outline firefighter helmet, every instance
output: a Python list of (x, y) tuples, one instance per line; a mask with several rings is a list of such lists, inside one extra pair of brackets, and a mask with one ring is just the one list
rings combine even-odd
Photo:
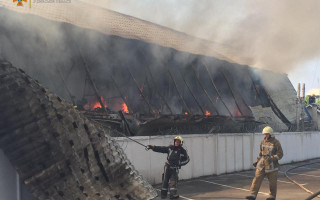
[(273, 135), (274, 133), (273, 129), (269, 126), (267, 126), (263, 129), (262, 134), (268, 134)]
[(174, 141), (177, 140), (181, 141), (180, 142), (181, 147), (183, 144), (183, 138), (181, 136), (176, 136), (174, 139)]

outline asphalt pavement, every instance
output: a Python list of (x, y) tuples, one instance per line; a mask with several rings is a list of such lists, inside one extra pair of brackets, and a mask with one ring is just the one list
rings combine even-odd
[[(184, 180), (179, 181), (178, 188), (180, 196), (180, 200), (222, 200), (245, 199), (245, 196), (250, 195), (249, 189), (256, 170), (250, 170), (248, 171), (244, 171), (216, 176), (211, 176), (201, 177), (196, 179)], [(292, 182), (285, 176), (285, 172), (290, 169), (287, 174), (291, 179), (295, 181), (307, 190), (315, 193), (320, 190), (320, 158), (302, 162), (283, 165), (280, 167), (278, 181), (278, 185), (277, 200), (302, 200), (312, 195)], [(265, 200), (269, 194), (269, 183), (266, 177), (262, 184), (256, 200)], [(160, 192), (161, 184), (153, 186)], [(298, 166), (301, 167), (294, 168)]]

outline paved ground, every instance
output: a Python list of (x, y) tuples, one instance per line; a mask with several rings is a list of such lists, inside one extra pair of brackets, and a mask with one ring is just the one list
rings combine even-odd
[[(180, 181), (178, 186), (181, 200), (185, 199), (188, 200), (223, 200), (242, 199), (249, 194), (249, 190), (254, 174), (254, 169), (249, 171), (244, 171), (236, 173), (214, 176), (210, 176), (184, 181)], [(306, 164), (314, 163), (315, 164), (308, 165), (291, 170), (288, 173), (289, 177), (311, 191), (316, 192), (320, 190), (320, 157), (319, 159), (309, 160), (309, 161), (290, 164), (281, 166), (279, 173), (278, 184), (278, 189), (277, 200), (303, 200), (312, 194), (306, 192), (295, 184), (289, 181), (285, 176), (284, 172), (289, 169)], [(257, 200), (267, 199), (269, 190), (268, 187), (268, 180), (265, 179), (261, 187), (260, 192), (258, 195)], [(156, 185), (157, 190), (161, 188), (161, 185)]]

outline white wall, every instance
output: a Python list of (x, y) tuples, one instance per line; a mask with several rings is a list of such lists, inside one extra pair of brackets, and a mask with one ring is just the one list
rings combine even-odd
[[(260, 141), (264, 138), (261, 133), (242, 133), (240, 134), (215, 134), (181, 135), (184, 139), (184, 146), (188, 151), (191, 161), (181, 169), (179, 175), (180, 179), (187, 179), (216, 174), (216, 175), (238, 171), (252, 169), (252, 164), (256, 159), (258, 153)], [(276, 137), (281, 143), (284, 153), (284, 157), (280, 160), (280, 164), (301, 161), (320, 157), (320, 132), (286, 132), (284, 133), (275, 133)], [(123, 148), (129, 159), (140, 173), (152, 184), (161, 183), (161, 176), (166, 158), (166, 154), (156, 153), (151, 150), (147, 151), (140, 145), (126, 138), (116, 138)], [(166, 146), (173, 143), (173, 136), (145, 136), (143, 137), (134, 137), (134, 139), (146, 145), (151, 144), (161, 146)]]
[[(184, 146), (188, 151), (191, 161), (181, 169), (179, 175), (180, 179), (188, 179), (208, 175), (228, 173), (238, 171), (251, 169), (253, 160), (254, 162), (257, 156), (260, 142), (264, 136), (260, 133), (242, 133), (240, 134), (224, 134), (182, 135), (184, 139)], [(276, 133), (276, 138), (280, 140), (284, 152), (284, 156), (280, 163), (287, 163), (305, 160), (320, 157), (320, 132), (296, 132), (294, 133)], [(157, 153), (152, 151), (147, 151), (140, 145), (126, 138), (116, 138), (133, 164), (138, 171), (152, 184), (161, 183), (161, 176), (166, 158), (166, 154)], [(30, 192), (28, 192), (24, 185), (20, 185), (18, 180), (16, 172), (0, 148), (0, 199), (13, 200), (28, 200), (32, 199)], [(173, 136), (144, 136), (141, 137), (132, 138), (146, 145), (150, 144), (162, 146), (166, 146), (173, 143)]]

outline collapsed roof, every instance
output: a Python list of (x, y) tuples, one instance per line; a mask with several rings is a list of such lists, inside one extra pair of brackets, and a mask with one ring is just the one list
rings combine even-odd
[(76, 200), (89, 199), (124, 199), (128, 200), (139, 199), (152, 199), (157, 196), (157, 192), (134, 168), (117, 142), (109, 136), (113, 129), (101, 129), (93, 124), (70, 105), (44, 88), (21, 70), (19, 70), (6, 61), (0, 60), (0, 89), (1, 93), (0, 102), (0, 147), (5, 153), (19, 174), (21, 180), (37, 199), (72, 199)]
[[(37, 79), (55, 93), (87, 109), (91, 109), (101, 105), (107, 107), (107, 112), (122, 110), (129, 114), (135, 114), (131, 118), (134, 123), (138, 115), (138, 130), (135, 135), (147, 135), (159, 133), (161, 127), (170, 128), (178, 126), (193, 125), (197, 122), (212, 123), (200, 132), (208, 132), (215, 129), (221, 131), (221, 127), (211, 127), (218, 124), (229, 127), (227, 121), (240, 122), (245, 125), (251, 122), (260, 122), (274, 125), (276, 130), (288, 130), (295, 121), (295, 91), (286, 75), (228, 62), (226, 58), (218, 53), (212, 57), (206, 56), (206, 53), (178, 47), (172, 38), (181, 39), (180, 43), (187, 42), (202, 44), (200, 40), (175, 31), (127, 16), (107, 10), (99, 10), (104, 13), (108, 13), (108, 20), (100, 23), (106, 23), (110, 36), (96, 31), (80, 28), (70, 24), (53, 21), (30, 15), (21, 14), (1, 8), (0, 16), (12, 16), (9, 21), (1, 17), (0, 56), (9, 60), (26, 71), (33, 77)], [(64, 18), (59, 20), (64, 13), (60, 11), (51, 15), (39, 10), (38, 15), (62, 21), (69, 21)], [(140, 23), (157, 30), (153, 36), (153, 40), (148, 40), (149, 31), (137, 28)], [(159, 36), (167, 38), (168, 43), (160, 47)], [(241, 127), (228, 132), (245, 131), (248, 127)], [(180, 115), (177, 121), (169, 115)], [(110, 15), (113, 21), (109, 21)], [(190, 129), (190, 133), (196, 130)], [(74, 18), (75, 24), (79, 25)], [(100, 27), (95, 25), (95, 29)], [(165, 32), (164, 36), (161, 31)]]
[(246, 65), (253, 65), (252, 60), (249, 58), (239, 57), (237, 53), (231, 49), (218, 43), (194, 37), (178, 31), (143, 20), (107, 9), (94, 6), (89, 0), (82, 0), (62, 1), (68, 3), (41, 3), (33, 2), (31, 10), (28, 5), (16, 7), (16, 4), (5, 0), (0, 0), (0, 6), (17, 12), (30, 14), (42, 17), (51, 20), (69, 23), (76, 26), (93, 30), (109, 35), (113, 35), (129, 39), (141, 40), (150, 43), (156, 44), (160, 46), (171, 48), (181, 51), (213, 57), (235, 63)]

